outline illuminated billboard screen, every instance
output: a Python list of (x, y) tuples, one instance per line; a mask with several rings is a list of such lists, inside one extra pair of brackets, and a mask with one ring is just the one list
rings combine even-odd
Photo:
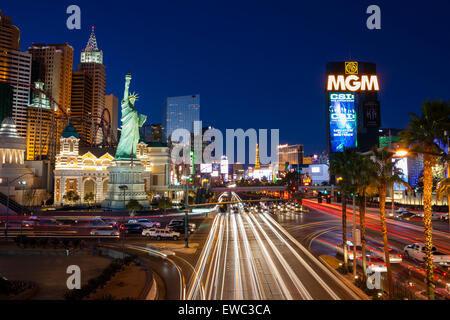
[(355, 104), (355, 95), (351, 93), (329, 93), (329, 110), (330, 132), (330, 148), (331, 152), (342, 152), (344, 148), (357, 148), (357, 128)]
[(212, 171), (212, 164), (210, 163), (206, 163), (204, 164), (200, 164), (200, 172), (203, 173), (211, 173)]
[(221, 159), (220, 172), (222, 174), (228, 174), (228, 160), (223, 159), (222, 161)]
[[(397, 161), (395, 165), (395, 167), (401, 170), (402, 170), (401, 179), (408, 183), (408, 159), (405, 157), (400, 159), (394, 160), (393, 158), (393, 161)], [(406, 190), (406, 187), (403, 185), (396, 183), (394, 183), (394, 190), (402, 190), (400, 191)]]

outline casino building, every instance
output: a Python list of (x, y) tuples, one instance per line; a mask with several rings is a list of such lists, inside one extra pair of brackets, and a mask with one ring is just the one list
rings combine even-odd
[[(55, 205), (63, 205), (69, 203), (65, 197), (70, 190), (79, 196), (79, 203), (93, 203), (98, 204), (103, 201), (108, 190), (109, 176), (109, 172), (107, 168), (114, 165), (114, 160), (115, 150), (111, 148), (104, 148), (85, 146), (80, 146), (80, 137), (75, 127), (69, 124), (62, 133), (60, 139), (60, 153), (56, 156), (55, 171), (55, 184), (54, 201)], [(167, 145), (162, 143), (149, 143), (142, 139), (138, 145), (136, 156), (144, 166), (145, 170), (142, 177), (145, 185), (145, 192), (166, 196), (170, 195), (169, 178), (169, 163), (170, 159)], [(89, 194), (93, 194), (93, 199), (89, 199)]]
[(375, 63), (368, 62), (347, 61), (345, 62), (329, 62), (326, 67), (327, 74), (326, 89), (327, 139), (327, 148), (331, 158), (334, 152), (342, 152), (344, 148), (357, 148), (358, 151), (363, 152), (369, 151), (373, 146), (378, 145), (380, 121), (380, 105), (378, 97), (379, 86)]

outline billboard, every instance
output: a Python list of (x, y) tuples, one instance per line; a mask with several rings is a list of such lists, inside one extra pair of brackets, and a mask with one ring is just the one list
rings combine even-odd
[(203, 173), (211, 173), (212, 171), (212, 163), (203, 163), (205, 164), (200, 164), (200, 172)]
[[(402, 170), (402, 172), (401, 179), (406, 182), (408, 183), (408, 161), (407, 157), (404, 157), (400, 159), (393, 159), (393, 161), (397, 161), (395, 165), (395, 167), (401, 170)], [(402, 185), (395, 183), (394, 184), (394, 190), (400, 190), (402, 191), (406, 190), (406, 187)]]
[(223, 159), (221, 160), (220, 169), (220, 173), (223, 174), (228, 174), (228, 161), (227, 159)]
[(368, 128), (369, 127), (379, 127), (380, 125), (380, 105), (379, 101), (365, 101), (363, 105), (364, 111), (364, 127)]
[(342, 152), (344, 148), (357, 148), (357, 126), (355, 104), (355, 94), (351, 93), (329, 93), (329, 115), (330, 137), (330, 152)]

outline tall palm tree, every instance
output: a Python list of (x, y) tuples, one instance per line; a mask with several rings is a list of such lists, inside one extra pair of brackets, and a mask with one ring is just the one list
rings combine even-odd
[(368, 190), (371, 186), (373, 182), (374, 176), (374, 170), (373, 163), (368, 157), (358, 154), (357, 156), (357, 160), (354, 168), (358, 174), (355, 178), (355, 187), (358, 194), (359, 215), (360, 221), (361, 247), (362, 260), (363, 272), (363, 277), (365, 280), (367, 267), (366, 258), (366, 239), (365, 235), (366, 231), (365, 219), (366, 205), (366, 201), (368, 194)]
[(339, 177), (338, 184), (341, 193), (342, 209), (342, 241), (344, 256), (344, 268), (347, 272), (348, 268), (348, 261), (347, 238), (347, 225), (346, 212), (347, 196), (352, 190), (352, 185), (355, 175), (354, 171), (356, 155), (356, 149), (344, 149), (343, 152), (337, 153), (334, 155), (334, 159), (330, 160), (330, 174)]
[(410, 153), (414, 155), (422, 155), (424, 168), (423, 171), (423, 203), (424, 215), (423, 219), (424, 223), (424, 238), (426, 258), (425, 263), (427, 277), (428, 299), (434, 299), (433, 260), (432, 249), (433, 245), (432, 240), (432, 189), (433, 185), (432, 168), (444, 154), (438, 143), (445, 140), (444, 131), (450, 132), (450, 102), (444, 102), (440, 100), (436, 100), (430, 101), (428, 100), (423, 103), (421, 117), (410, 112), (411, 119), (406, 130), (400, 132), (401, 139), (409, 148)]
[(388, 242), (388, 237), (386, 219), (386, 198), (387, 188), (396, 184), (400, 184), (406, 186), (410, 191), (410, 187), (401, 177), (403, 173), (401, 169), (397, 168), (395, 165), (400, 159), (394, 159), (394, 153), (389, 151), (385, 148), (379, 150), (376, 146), (372, 150), (374, 165), (374, 184), (377, 190), (379, 196), (380, 216), (381, 229), (384, 247), (384, 253), (387, 271), (388, 285), (388, 292), (389, 298), (392, 298), (393, 288), (392, 274), (390, 262), (390, 258)]

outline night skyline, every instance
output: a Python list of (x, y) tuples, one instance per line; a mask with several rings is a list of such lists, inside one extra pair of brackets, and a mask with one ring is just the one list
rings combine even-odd
[[(107, 94), (112, 93), (122, 99), (123, 74), (132, 72), (136, 85), (133, 89), (140, 94), (139, 111), (148, 115), (148, 123), (160, 123), (162, 119), (163, 103), (166, 97), (199, 93), (202, 97), (201, 118), (204, 125), (212, 125), (219, 129), (254, 128), (280, 129), (280, 142), (305, 144), (305, 153), (316, 153), (326, 150), (325, 77), (325, 63), (332, 61), (357, 60), (376, 63), (380, 86), (379, 98), (381, 105), (382, 127), (406, 127), (409, 111), (418, 113), (422, 102), (427, 98), (448, 100), (450, 96), (447, 75), (450, 71), (448, 56), (450, 43), (445, 31), (450, 29), (446, 16), (450, 9), (449, 2), (437, 1), (425, 8), (411, 2), (406, 4), (378, 3), (382, 11), (382, 30), (370, 30), (365, 27), (367, 0), (359, 3), (298, 4), (286, 1), (275, 8), (266, 3), (247, 2), (237, 10), (236, 3), (230, 3), (226, 6), (204, 2), (160, 4), (134, 4), (125, 10), (121, 6), (107, 7), (103, 3), (77, 2), (81, 9), (81, 30), (68, 30), (65, 25), (67, 3), (44, 5), (26, 1), (18, 5), (10, 2), (1, 8), (21, 30), (21, 50), (25, 51), (33, 43), (69, 43), (74, 49), (74, 70), (78, 66), (81, 50), (85, 47), (93, 24), (99, 47), (103, 51), (107, 77)], [(230, 121), (228, 117), (237, 113), (241, 115)], [(339, 21), (339, 31), (334, 26), (333, 21)]]

